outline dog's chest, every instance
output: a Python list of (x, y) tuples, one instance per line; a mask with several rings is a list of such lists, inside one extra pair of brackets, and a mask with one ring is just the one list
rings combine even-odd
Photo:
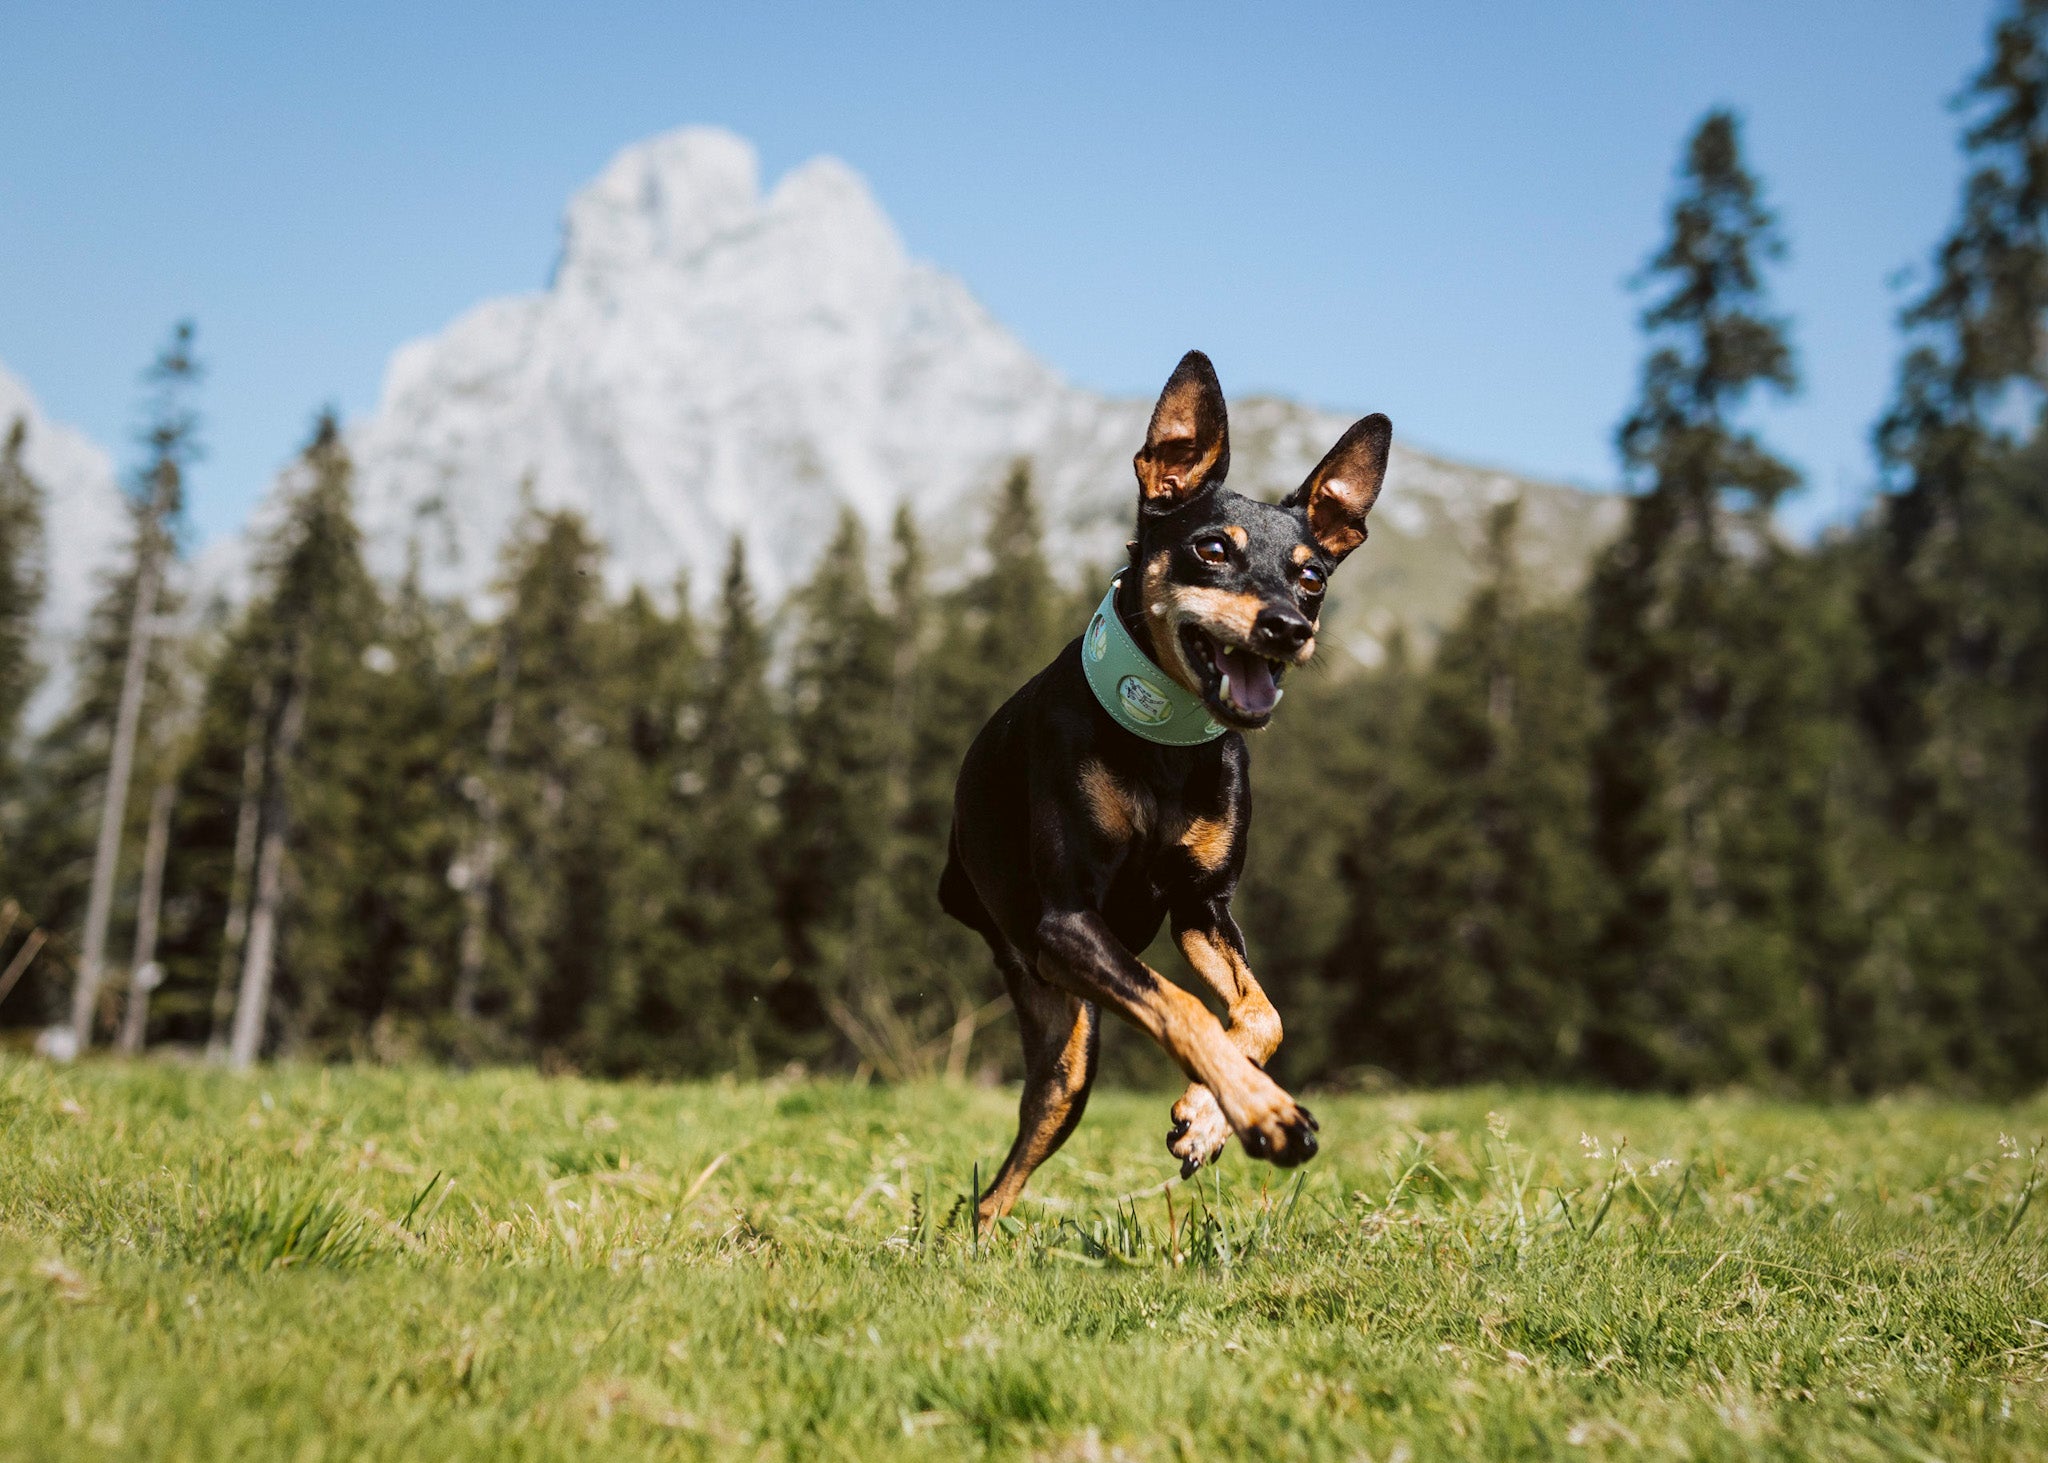
[(1118, 884), (1165, 891), (1202, 874), (1220, 872), (1229, 862), (1237, 835), (1234, 800), (1212, 779), (1165, 782), (1091, 763), (1083, 769), (1082, 787), (1094, 824), (1118, 852)]

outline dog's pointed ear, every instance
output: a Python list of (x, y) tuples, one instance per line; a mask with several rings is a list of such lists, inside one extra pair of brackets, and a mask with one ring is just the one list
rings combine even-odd
[(1340, 560), (1367, 537), (1366, 518), (1380, 491), (1388, 464), (1391, 441), (1391, 421), (1383, 414), (1372, 414), (1351, 425), (1304, 482), (1281, 506), (1305, 509), (1312, 534), (1325, 553)]
[(1205, 489), (1224, 481), (1230, 458), (1226, 408), (1220, 384), (1210, 360), (1201, 351), (1190, 351), (1182, 358), (1162, 392), (1151, 417), (1145, 443), (1134, 459), (1142, 509), (1166, 513), (1188, 502)]

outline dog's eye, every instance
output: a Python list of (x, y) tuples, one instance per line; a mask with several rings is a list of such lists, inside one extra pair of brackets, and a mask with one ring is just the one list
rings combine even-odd
[(1327, 575), (1321, 567), (1312, 563), (1301, 566), (1299, 578), (1304, 591), (1311, 596), (1320, 596), (1324, 593), (1327, 582)]
[(1196, 540), (1192, 546), (1196, 555), (1205, 565), (1219, 566), (1229, 562), (1229, 547), (1225, 539), (1217, 535), (1209, 535)]

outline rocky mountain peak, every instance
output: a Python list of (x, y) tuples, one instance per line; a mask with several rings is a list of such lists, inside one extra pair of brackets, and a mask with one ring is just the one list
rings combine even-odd
[[(390, 580), (416, 567), (426, 588), (487, 607), (508, 537), (529, 507), (577, 510), (608, 548), (612, 585), (672, 586), (681, 574), (707, 593), (735, 536), (746, 544), (755, 580), (771, 604), (808, 570), (842, 506), (858, 512), (878, 541), (900, 503), (925, 522), (937, 563), (970, 569), (987, 491), (1021, 458), (1036, 474), (1056, 562), (1106, 564), (1116, 559), (1134, 508), (1130, 457), (1142, 437), (1150, 399), (1110, 398), (1069, 384), (989, 315), (959, 280), (913, 257), (860, 175), (836, 158), (811, 159), (763, 190), (757, 154), (742, 137), (692, 126), (629, 145), (568, 202), (558, 267), (544, 290), (481, 302), (442, 330), (393, 353), (377, 410), (347, 429), (370, 565)], [(1398, 436), (1370, 548), (1340, 582), (1329, 640), (1367, 659), (1393, 624), (1406, 624), (1423, 647), (1464, 601), (1490, 504), (1520, 493), (1531, 585), (1568, 586), (1616, 517), (1617, 501), (1420, 454)], [(1255, 397), (1231, 400), (1235, 488), (1274, 498), (1297, 484), (1352, 416)], [(202, 589), (246, 593), (248, 552), (238, 544), (213, 547), (201, 561)], [(67, 567), (105, 559), (119, 534), (118, 521), (52, 536)], [(84, 572), (66, 568), (56, 628), (82, 623)], [(0, 375), (0, 415), (16, 385)]]
[(562, 259), (558, 277), (602, 277), (664, 263), (684, 263), (718, 239), (740, 230), (757, 218), (760, 208), (758, 159), (750, 143), (722, 129), (695, 127), (666, 133), (628, 147), (570, 201), (564, 221)]

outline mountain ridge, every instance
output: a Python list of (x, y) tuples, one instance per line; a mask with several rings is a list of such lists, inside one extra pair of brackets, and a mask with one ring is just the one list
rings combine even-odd
[[(1103, 395), (1072, 383), (1025, 347), (954, 276), (912, 255), (856, 170), (831, 156), (809, 159), (764, 188), (753, 146), (721, 128), (685, 127), (628, 145), (567, 202), (554, 267), (542, 289), (482, 300), (435, 333), (402, 344), (391, 354), (376, 409), (346, 426), (368, 562), (386, 582), (415, 569), (427, 590), (487, 605), (506, 538), (528, 506), (579, 511), (608, 550), (608, 587), (713, 584), (733, 536), (741, 537), (763, 599), (773, 604), (807, 571), (845, 504), (878, 536), (906, 502), (931, 538), (934, 561), (964, 574), (977, 562), (982, 503), (1014, 462), (1029, 462), (1043, 500), (1050, 552), (1061, 565), (1114, 562), (1135, 511), (1130, 458), (1142, 438), (1151, 400)], [(1509, 496), (1524, 499), (1522, 559), (1538, 593), (1566, 591), (1619, 518), (1619, 500), (1407, 447), (1397, 424), (1394, 454), (1370, 545), (1338, 581), (1328, 639), (1370, 665), (1397, 624), (1426, 646), (1460, 609), (1472, 583), (1487, 510)], [(1297, 485), (1351, 418), (1267, 395), (1232, 400), (1233, 488), (1272, 498)], [(46, 613), (53, 648), (84, 623), (78, 589), (113, 552), (121, 524), (81, 522), (77, 536), (52, 540), (67, 586)], [(255, 545), (280, 509), (273, 489), (240, 536), (211, 545), (194, 566), (195, 602), (247, 594)], [(86, 492), (102, 521), (113, 469), (99, 451)], [(64, 471), (83, 482), (74, 443)]]
[[(395, 354), (378, 410), (351, 429), (371, 561), (387, 578), (415, 561), (431, 589), (472, 597), (485, 593), (520, 503), (580, 510), (611, 549), (614, 585), (710, 581), (734, 535), (746, 541), (752, 573), (772, 601), (805, 571), (843, 503), (879, 533), (899, 503), (909, 503), (951, 562), (972, 561), (977, 499), (1019, 460), (1030, 462), (1045, 502), (1051, 552), (1063, 563), (1113, 560), (1133, 510), (1129, 457), (1141, 440), (1150, 400), (1099, 395), (1068, 381), (992, 318), (959, 280), (912, 256), (856, 171), (828, 156), (797, 165), (764, 191), (753, 147), (728, 131), (687, 127), (628, 146), (568, 202), (557, 264), (545, 290), (486, 302)], [(1463, 605), (1485, 508), (1509, 495), (1525, 498), (1524, 557), (1539, 589), (1565, 590), (1618, 517), (1616, 500), (1403, 446), (1398, 438), (1373, 550), (1347, 575), (1338, 603), (1345, 636), (1367, 660), (1391, 623), (1406, 623), (1426, 641)], [(1273, 497), (1297, 484), (1350, 418), (1270, 397), (1233, 401), (1233, 486)]]

